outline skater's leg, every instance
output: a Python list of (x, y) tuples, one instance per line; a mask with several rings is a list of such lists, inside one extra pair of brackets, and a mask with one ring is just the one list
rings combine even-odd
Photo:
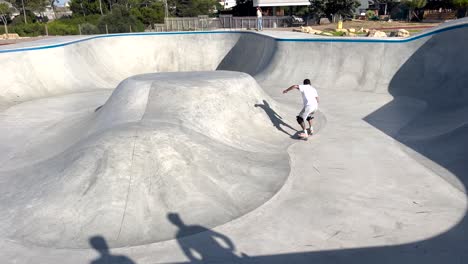
[[(308, 116), (307, 119), (309, 127), (308, 129), (310, 134), (314, 133), (313, 132), (313, 124), (312, 120), (313, 122), (313, 117), (311, 116)], [(314, 113), (310, 114), (312, 115)]]
[(308, 122), (309, 126), (308, 131), (309, 129), (309, 134), (312, 134), (313, 132), (313, 125), (312, 125), (314, 117), (315, 111), (313, 111), (309, 113), (306, 119)]
[(302, 129), (302, 132), (301, 132), (297, 135), (301, 138), (306, 139), (308, 137), (308, 133), (306, 129), (306, 126), (304, 120), (301, 116), (297, 116), (297, 121), (300, 125)]
[(307, 130), (306, 129), (305, 123), (303, 122), (301, 122), (300, 125), (303, 131)]
[(301, 127), (305, 134), (306, 132), (307, 134), (306, 128), (303, 117), (299, 116), (297, 116), (296, 119), (298, 123)]

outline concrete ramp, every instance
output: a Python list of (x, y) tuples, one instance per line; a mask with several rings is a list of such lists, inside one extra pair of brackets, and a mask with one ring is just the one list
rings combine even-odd
[[(285, 149), (292, 141), (275, 129), (270, 129), (271, 121), (265, 111), (280, 110), (276, 102), (263, 92), (251, 76), (241, 73), (218, 71), (210, 72), (172, 73), (139, 75), (123, 81), (115, 90), (103, 106), (74, 120), (73, 129), (80, 129), (80, 134), (70, 134), (70, 127), (64, 128), (49, 127), (47, 133), (23, 147), (12, 148), (5, 156), (0, 174), (2, 179), (0, 204), (3, 212), (12, 212), (3, 216), (1, 228), (10, 239), (47, 247), (78, 248), (88, 247), (88, 238), (97, 233), (105, 235), (110, 246), (116, 247), (140, 245), (175, 238), (176, 229), (165, 217), (171, 212), (183, 213), (189, 221), (212, 227), (228, 222), (254, 209), (269, 199), (281, 188), (289, 172), (288, 156)], [(67, 145), (61, 140), (53, 142), (57, 138), (68, 138)], [(11, 141), (18, 142), (20, 138), (10, 138)]]
[[(327, 38), (289, 32), (209, 32), (130, 34), (62, 39), (36, 46), (0, 47), (0, 78), (6, 85), (0, 91), (0, 126), (4, 128), (0, 134), (0, 232), (1, 261), (8, 263), (98, 263), (112, 259), (112, 253), (123, 255), (128, 263), (420, 263), (464, 263), (468, 260), (466, 207), (468, 123), (467, 67), (468, 18), (447, 23), (407, 39)], [(313, 122), (318, 132), (307, 141), (297, 141), (295, 116), (301, 107), (300, 93), (282, 94), (283, 89), (308, 77), (320, 93), (320, 112)]]

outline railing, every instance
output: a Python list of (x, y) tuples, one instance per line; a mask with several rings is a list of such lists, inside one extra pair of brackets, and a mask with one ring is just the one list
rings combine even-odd
[[(192, 31), (226, 29), (255, 29), (257, 26), (257, 17), (234, 17), (231, 15), (222, 15), (218, 18), (210, 18), (207, 16), (176, 18), (166, 18), (164, 24), (154, 24), (154, 31), (158, 32), (167, 31)], [(289, 26), (291, 22), (291, 18), (287, 16), (264, 16), (262, 19), (263, 28), (268, 28), (285, 27)]]
[(457, 14), (455, 10), (449, 9), (439, 9), (435, 10), (425, 10), (424, 13), (424, 17), (423, 15), (424, 20), (444, 20), (455, 19), (457, 18)]

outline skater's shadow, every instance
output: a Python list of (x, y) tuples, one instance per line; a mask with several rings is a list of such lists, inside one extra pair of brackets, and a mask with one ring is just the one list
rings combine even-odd
[(127, 264), (134, 264), (136, 263), (129, 258), (125, 256), (121, 255), (113, 255), (111, 254), (105, 238), (101, 236), (94, 236), (89, 239), (89, 241), (90, 245), (97, 251), (100, 253), (100, 257), (94, 260), (89, 264), (108, 264), (112, 263)]
[(178, 213), (169, 213), (167, 216), (168, 220), (178, 228), (176, 235), (177, 242), (184, 253), (189, 260), (189, 263), (212, 263), (210, 262), (237, 263), (242, 259), (246, 260), (248, 257), (245, 253), (240, 253), (240, 256), (237, 255), (235, 246), (231, 239), (224, 235), (199, 225), (188, 225), (183, 222)]
[(286, 127), (296, 132), (298, 131), (292, 127), (288, 124), (283, 121), (281, 116), (274, 111), (270, 106), (266, 100), (263, 100), (263, 104), (256, 104), (253, 106), (258, 107), (259, 107), (263, 109), (270, 119), (274, 127), (280, 131), (294, 138), (294, 135), (291, 134), (282, 128), (282, 126)]

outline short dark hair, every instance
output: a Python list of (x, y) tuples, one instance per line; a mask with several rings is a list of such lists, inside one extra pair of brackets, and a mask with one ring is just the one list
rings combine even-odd
[(311, 83), (309, 79), (304, 79), (303, 84), (305, 85), (309, 84), (310, 86)]

